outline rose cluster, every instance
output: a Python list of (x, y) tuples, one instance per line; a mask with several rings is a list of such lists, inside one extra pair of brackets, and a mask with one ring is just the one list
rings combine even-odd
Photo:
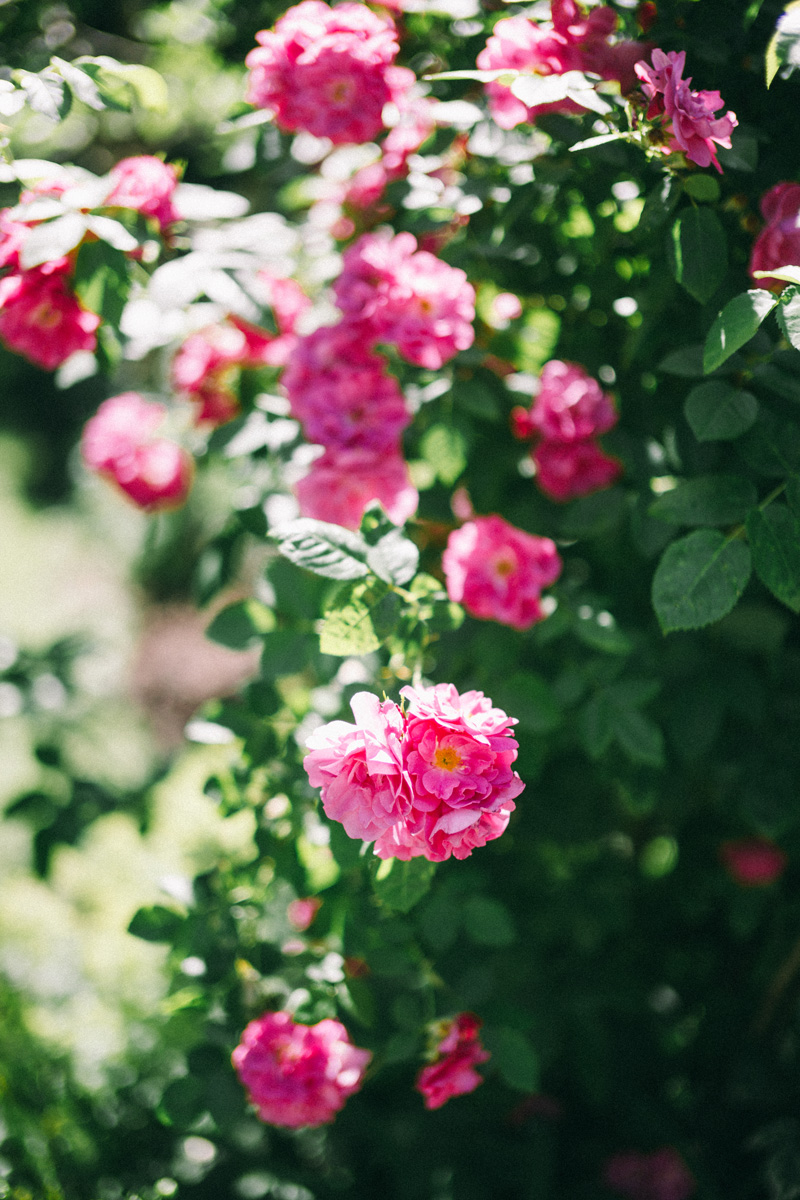
[(232, 1062), (261, 1120), (269, 1124), (292, 1129), (329, 1123), (341, 1109), (348, 1097), (360, 1090), (371, 1055), (370, 1051), (355, 1047), (350, 1041), (345, 1027), (334, 1019), (324, 1019), (311, 1026), (296, 1023), (287, 1011), (266, 1012), (248, 1024), (232, 1056)]
[[(477, 67), (482, 70), (506, 68), (544, 76), (564, 74), (571, 71), (591, 72), (604, 78), (618, 80), (625, 93), (635, 85), (634, 64), (641, 56), (642, 46), (635, 42), (613, 42), (612, 37), (617, 25), (617, 16), (609, 6), (596, 7), (586, 12), (573, 0), (551, 0), (551, 24), (545, 24), (525, 16), (503, 18), (497, 22), (484, 50), (477, 56)], [(539, 114), (551, 111), (578, 113), (585, 111), (569, 99), (531, 106), (516, 97), (508, 86), (495, 81), (486, 85), (492, 117), (503, 129), (510, 129), (524, 122), (533, 122)]]
[(85, 426), (81, 446), (84, 462), (92, 470), (111, 480), (138, 506), (150, 512), (179, 505), (185, 500), (191, 485), (193, 470), (193, 459), (177, 442), (157, 436), (157, 432), (167, 412), (163, 405), (148, 401), (136, 392), (127, 392), (106, 400)]
[(177, 392), (197, 405), (197, 421), (219, 425), (233, 418), (239, 410), (237, 386), (241, 370), (262, 366), (283, 367), (297, 341), (295, 323), (312, 304), (295, 280), (275, 277), (262, 270), (258, 278), (266, 301), (271, 307), (277, 327), (277, 335), (256, 327), (235, 316), (230, 316), (217, 325), (208, 326), (189, 336), (179, 349), (172, 363), (172, 383)]
[(411, 418), (395, 377), (388, 372), (386, 359), (374, 349), (377, 342), (394, 346), (400, 355), (413, 364), (435, 369), (472, 344), (475, 294), (463, 271), (449, 266), (427, 251), (419, 250), (413, 234), (364, 234), (345, 252), (343, 270), (333, 289), (344, 320), (300, 340), (289, 361), (283, 382), (294, 415), (301, 423), (307, 438), (326, 449), (296, 490), (303, 514), (356, 528), (369, 501), (378, 499), (394, 522), (401, 523), (415, 511), (418, 500), (402, 456), (400, 436)]
[(530, 454), (536, 469), (536, 480), (541, 490), (552, 499), (562, 502), (608, 487), (617, 479), (621, 471), (621, 464), (603, 452), (597, 440), (598, 436), (609, 431), (618, 419), (611, 397), (579, 364), (551, 359), (541, 370), (540, 389), (530, 410), (518, 407), (512, 412), (512, 422), (515, 435), (522, 439), (533, 437), (539, 440)]
[(350, 703), (356, 722), (332, 721), (316, 729), (308, 739), (304, 765), (312, 786), (320, 788), (325, 815), (341, 823), (350, 837), (375, 842), (375, 853), (382, 858), (396, 857), (405, 860), (421, 856), (435, 862), (468, 857), (473, 850), (502, 835), (524, 784), (512, 767), (519, 745), (509, 732), (515, 722), (479, 691), (468, 691), (461, 696), (451, 683), (424, 688), (403, 687), (403, 707), (365, 692), (356, 694)]
[(771, 270), (790, 265), (800, 265), (800, 183), (784, 181), (777, 184), (764, 194), (759, 205), (766, 224), (753, 245), (749, 267), (749, 271), (757, 287), (780, 288), (785, 287), (785, 282), (774, 278), (755, 279), (754, 272)]
[(541, 605), (541, 591), (555, 582), (561, 573), (562, 563), (552, 540), (527, 533), (515, 527), (497, 515), (472, 519), (450, 534), (442, 562), (449, 598), (462, 604), (471, 615), (500, 622), (519, 630), (527, 629), (547, 615)]
[(473, 1092), (483, 1081), (482, 1076), (475, 1070), (476, 1066), (488, 1060), (491, 1055), (481, 1044), (478, 1036), (482, 1021), (473, 1013), (463, 1012), (445, 1024), (442, 1037), (436, 1045), (434, 1061), (422, 1069), (417, 1077), (416, 1088), (423, 1095), (426, 1109), (433, 1110), (439, 1108), (451, 1098)]
[(734, 113), (729, 110), (719, 117), (714, 116), (724, 103), (718, 91), (694, 91), (691, 87), (691, 79), (683, 79), (682, 75), (685, 63), (685, 51), (664, 53), (661, 49), (654, 49), (650, 65), (646, 61), (637, 62), (635, 69), (645, 95), (650, 102), (646, 114), (648, 120), (670, 121), (670, 127), (666, 135), (665, 152), (682, 151), (689, 160), (702, 167), (712, 165), (721, 173), (716, 146), (731, 147), (731, 135), (738, 122)]

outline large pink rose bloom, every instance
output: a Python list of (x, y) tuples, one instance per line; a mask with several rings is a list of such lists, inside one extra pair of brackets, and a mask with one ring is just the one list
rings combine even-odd
[(112, 189), (105, 201), (106, 206), (135, 210), (157, 221), (162, 232), (179, 217), (171, 202), (178, 180), (177, 168), (154, 156), (143, 155), (130, 157), (119, 161), (111, 170)]
[(531, 428), (544, 438), (565, 442), (579, 441), (605, 433), (615, 425), (617, 416), (612, 399), (579, 364), (552, 359), (544, 365), (540, 378), (540, 389), (529, 417)]
[(351, 699), (351, 706), (356, 722), (333, 721), (322, 726), (311, 734), (305, 743), (309, 751), (303, 762), (311, 785), (321, 789), (321, 799), (326, 815), (342, 824), (350, 837), (371, 842), (404, 816), (410, 806), (410, 789), (402, 768), (403, 714), (393, 701), (379, 701), (372, 693), (360, 692)]
[(418, 250), (416, 238), (410, 232), (394, 235), (376, 233), (364, 235), (345, 252), (342, 273), (334, 286), (336, 301), (348, 319), (362, 324), (366, 334), (374, 340), (394, 345), (402, 356), (415, 365), (437, 370), (458, 352), (471, 346), (474, 339), (475, 293), (463, 270), (447, 265), (428, 251)]
[(501, 622), (519, 630), (527, 629), (545, 616), (541, 603), (541, 590), (555, 582), (561, 572), (562, 564), (553, 541), (519, 530), (499, 516), (476, 517), (450, 534), (442, 562), (449, 598), (462, 604), (475, 617)]
[(435, 1061), (420, 1071), (415, 1086), (424, 1096), (426, 1108), (430, 1110), (439, 1108), (451, 1098), (473, 1092), (483, 1081), (482, 1076), (475, 1070), (476, 1066), (488, 1060), (491, 1056), (480, 1043), (478, 1032), (482, 1022), (474, 1014), (465, 1012), (457, 1015), (450, 1024), (444, 1037), (438, 1044)]
[(319, 137), (329, 137), (335, 144), (368, 142), (384, 129), (382, 111), (388, 101), (399, 101), (414, 81), (413, 72), (392, 66), (399, 49), (395, 25), (389, 16), (379, 16), (360, 3), (344, 3), (332, 8), (318, 0), (305, 0), (284, 13), (271, 31), (260, 31), (256, 36), (260, 46), (249, 53), (245, 61), (250, 71), (247, 99), (254, 106), (272, 110), (279, 125), (288, 132), (307, 131)]
[(525, 786), (512, 767), (519, 746), (508, 730), (514, 722), (502, 710), (494, 709), (483, 693), (472, 691), (460, 696), (453, 684), (441, 684), (423, 690), (407, 686), (400, 691), (406, 702), (406, 726), (403, 744), (403, 765), (412, 787), (412, 808), (405, 821), (412, 843), (404, 847), (401, 839), (389, 835), (377, 842), (375, 852), (381, 857), (394, 856), (407, 859), (420, 853), (432, 861), (468, 857), (473, 849), (498, 836), (504, 831), (515, 799)]
[(11, 274), (0, 280), (0, 339), (8, 348), (47, 370), (54, 370), (77, 350), (93, 351), (96, 346), (95, 332), (100, 324), (100, 317), (82, 308), (66, 280), (67, 261), (63, 259), (16, 274)]
[(232, 1056), (232, 1062), (262, 1121), (289, 1129), (330, 1123), (349, 1097), (360, 1089), (371, 1055), (369, 1051), (353, 1046), (344, 1026), (336, 1020), (325, 1019), (312, 1026), (297, 1024), (287, 1012), (268, 1012), (248, 1024)]
[(106, 400), (85, 426), (81, 446), (84, 461), (88, 467), (113, 481), (138, 507), (151, 511), (177, 506), (184, 501), (191, 485), (193, 470), (193, 461), (186, 451), (176, 443), (155, 435), (166, 414), (165, 406), (147, 401), (137, 393), (128, 392)]
[(604, 1172), (604, 1183), (628, 1200), (688, 1200), (696, 1191), (696, 1182), (680, 1154), (672, 1147), (665, 1147), (650, 1154), (634, 1152), (618, 1154), (607, 1161)]
[(646, 115), (651, 119), (662, 115), (671, 122), (671, 134), (670, 149), (683, 151), (687, 158), (702, 167), (712, 165), (721, 173), (716, 146), (731, 147), (731, 134), (739, 121), (730, 109), (721, 118), (714, 115), (724, 104), (719, 91), (695, 91), (691, 89), (691, 79), (683, 79), (682, 74), (685, 63), (685, 51), (666, 53), (656, 48), (652, 54), (651, 65), (644, 61), (636, 63), (635, 70), (642, 84), (642, 89), (650, 102)]
[(593, 439), (570, 442), (545, 440), (534, 449), (531, 456), (536, 466), (536, 481), (540, 489), (552, 499), (562, 503), (611, 486), (621, 474), (622, 466), (618, 460), (605, 454)]
[(309, 473), (296, 484), (294, 489), (303, 515), (357, 529), (367, 505), (374, 499), (380, 502), (392, 522), (401, 526), (417, 509), (419, 496), (410, 479), (408, 468), (399, 451), (379, 452), (361, 448), (330, 450), (312, 463)]
[(773, 278), (755, 279), (754, 272), (767, 271), (789, 265), (800, 265), (800, 184), (786, 181), (777, 184), (762, 197), (760, 208), (767, 224), (754, 243), (748, 270), (758, 288), (783, 288), (786, 282)]

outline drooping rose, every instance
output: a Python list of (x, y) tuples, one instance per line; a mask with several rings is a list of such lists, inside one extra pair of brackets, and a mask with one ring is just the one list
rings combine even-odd
[(445, 1035), (436, 1047), (436, 1059), (420, 1071), (415, 1085), (424, 1097), (426, 1109), (433, 1110), (439, 1108), (451, 1098), (471, 1093), (483, 1082), (483, 1077), (475, 1070), (476, 1066), (488, 1060), (491, 1056), (481, 1044), (479, 1039), (480, 1019), (472, 1013), (465, 1012), (457, 1015), (446, 1027)]
[(501, 622), (519, 630), (527, 629), (545, 616), (541, 603), (541, 590), (555, 582), (563, 568), (553, 540), (525, 533), (496, 515), (475, 518), (450, 534), (442, 562), (449, 598), (463, 604), (467, 611), (477, 617)]
[(233, 1065), (260, 1117), (266, 1123), (287, 1128), (322, 1125), (331, 1122), (348, 1098), (361, 1088), (371, 1052), (353, 1046), (344, 1026), (336, 1020), (325, 1019), (312, 1026), (297, 1024), (287, 1012), (268, 1012), (249, 1023), (232, 1055)]

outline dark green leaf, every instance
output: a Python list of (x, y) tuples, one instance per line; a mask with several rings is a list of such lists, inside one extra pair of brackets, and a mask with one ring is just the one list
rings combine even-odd
[(751, 393), (738, 389), (723, 381), (710, 380), (693, 388), (685, 401), (684, 414), (698, 441), (731, 440), (739, 436), (752, 426), (758, 414), (758, 402)]
[(463, 907), (463, 924), (471, 939), (479, 945), (501, 947), (510, 946), (516, 939), (516, 932), (509, 912), (501, 902), (489, 897), (474, 895), (466, 900)]
[(613, 722), (614, 736), (623, 750), (633, 762), (654, 767), (662, 767), (664, 759), (664, 742), (662, 733), (655, 723), (634, 708), (621, 708), (614, 711)]
[(699, 476), (681, 483), (674, 489), (661, 496), (650, 505), (649, 512), (651, 516), (673, 524), (694, 526), (729, 525), (743, 520), (747, 512), (757, 501), (757, 493), (754, 485), (744, 477), (723, 475)]
[(752, 553), (754, 569), (760, 578), (776, 597), (796, 613), (800, 612), (800, 524), (788, 507), (782, 504), (773, 503), (764, 510), (754, 509), (747, 517), (747, 531)]
[(703, 368), (703, 344), (696, 344), (690, 346), (682, 347), (667, 354), (658, 364), (656, 369), (665, 373), (687, 378), (701, 377), (704, 373)]
[(689, 176), (684, 183), (684, 189), (692, 198), (702, 202), (716, 203), (720, 196), (720, 187), (718, 181), (713, 175), (696, 173)]
[(206, 630), (206, 637), (215, 642), (234, 650), (245, 650), (261, 642), (264, 634), (272, 631), (275, 626), (275, 618), (271, 610), (256, 600), (250, 599), (232, 604), (221, 610), (212, 621)]
[(483, 1043), (492, 1055), (491, 1064), (498, 1071), (505, 1082), (511, 1087), (524, 1092), (534, 1093), (539, 1090), (540, 1082), (539, 1062), (536, 1052), (525, 1034), (512, 1027), (486, 1027), (482, 1036)]
[(398, 859), (372, 860), (370, 865), (374, 891), (380, 902), (388, 908), (405, 913), (411, 910), (430, 888), (436, 869), (435, 864), (422, 857), (417, 857), (404, 862)]
[(795, 476), (787, 480), (785, 494), (789, 507), (796, 519), (800, 520), (800, 478)]
[(707, 336), (704, 349), (704, 370), (707, 375), (716, 369), (754, 336), (764, 319), (778, 303), (777, 297), (763, 289), (751, 289), (728, 302), (716, 318)]
[(732, 136), (732, 144), (730, 149), (720, 146), (718, 152), (719, 161), (724, 170), (736, 170), (750, 172), (755, 170), (758, 162), (759, 142), (759, 131), (755, 128), (740, 123), (734, 130)]
[(263, 648), (261, 660), (261, 672), (267, 678), (274, 678), (298, 673), (304, 669), (308, 657), (309, 643), (309, 635), (289, 630), (276, 630), (265, 635), (263, 639)]
[(675, 279), (700, 303), (706, 303), (718, 288), (727, 270), (727, 251), (725, 235), (721, 223), (713, 210), (706, 208), (690, 208), (683, 212), (672, 227), (670, 243), (670, 262)]
[(736, 444), (737, 450), (746, 463), (754, 470), (767, 476), (780, 477), (800, 473), (800, 426), (795, 422), (782, 419), (762, 408), (757, 422)]
[(795, 349), (800, 349), (800, 290), (796, 287), (787, 287), (782, 295), (777, 310), (777, 316), (778, 324), (783, 334)]
[(273, 531), (271, 536), (277, 541), (280, 552), (294, 563), (324, 577), (344, 581), (363, 577), (368, 574), (367, 559), (368, 545), (360, 534), (336, 525), (308, 518), (299, 518)]
[(739, 539), (728, 539), (716, 530), (701, 529), (692, 533), (669, 546), (660, 561), (653, 580), (653, 604), (663, 632), (700, 628), (720, 619), (732, 609), (743, 592), (751, 573), (751, 558), (749, 548)]
[(135, 913), (128, 926), (128, 932), (146, 941), (159, 942), (173, 942), (181, 928), (185, 919), (183, 915), (179, 912), (161, 905), (155, 905), (141, 908)]
[(578, 732), (583, 746), (590, 758), (599, 759), (608, 749), (614, 739), (613, 709), (606, 691), (601, 691), (591, 698), (579, 713)]
[(112, 325), (118, 326), (128, 296), (130, 287), (129, 262), (122, 252), (103, 241), (84, 243), (79, 250), (74, 279), (74, 288), (83, 305), (91, 311), (95, 312)]
[(186, 1075), (170, 1082), (164, 1091), (157, 1109), (157, 1114), (162, 1123), (187, 1130), (203, 1113), (207, 1109), (206, 1090), (200, 1080), (190, 1075)]
[(499, 705), (518, 719), (521, 727), (537, 734), (546, 734), (551, 732), (561, 724), (563, 717), (561, 708), (550, 685), (545, 678), (532, 672), (524, 672), (520, 671), (509, 678), (498, 682), (493, 691), (493, 698)]
[(632, 647), (630, 640), (619, 627), (611, 614), (590, 612), (584, 615), (578, 614), (574, 627), (576, 635), (586, 645), (603, 653), (625, 655), (630, 654)]
[(681, 196), (681, 183), (674, 175), (665, 175), (660, 183), (648, 194), (641, 214), (638, 229), (647, 232), (660, 228), (667, 220), (673, 211)]

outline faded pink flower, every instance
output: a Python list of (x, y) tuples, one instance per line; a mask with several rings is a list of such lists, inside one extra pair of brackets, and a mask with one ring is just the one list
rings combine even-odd
[(731, 132), (738, 124), (735, 114), (730, 110), (720, 117), (713, 116), (724, 103), (718, 91), (695, 91), (690, 88), (691, 79), (683, 80), (682, 74), (685, 63), (685, 51), (666, 53), (656, 48), (652, 54), (652, 66), (644, 61), (636, 63), (635, 70), (642, 84), (642, 89), (650, 102), (647, 112), (648, 120), (661, 116), (671, 121), (671, 142), (668, 149), (683, 151), (687, 158), (702, 167), (712, 165), (721, 173), (715, 145), (731, 148)]
[(479, 618), (494, 620), (523, 631), (545, 617), (541, 604), (541, 590), (555, 582), (563, 568), (553, 540), (529, 534), (516, 528), (498, 515), (475, 518), (451, 533), (442, 560), (448, 594), (451, 600), (462, 603), (469, 613)]
[(121, 160), (110, 170), (112, 189), (105, 201), (105, 206), (125, 208), (137, 211), (157, 221), (162, 232), (180, 217), (171, 203), (178, 180), (178, 172), (176, 167), (150, 155), (140, 155)]
[(262, 1121), (279, 1127), (294, 1128), (327, 1124), (341, 1110), (347, 1098), (360, 1089), (371, 1055), (369, 1051), (353, 1046), (344, 1026), (336, 1020), (325, 1019), (312, 1026), (297, 1024), (287, 1012), (265, 1012), (261, 1017), (249, 1023), (232, 1055), (233, 1065)]
[(81, 446), (84, 461), (89, 468), (112, 480), (137, 506), (150, 511), (177, 506), (184, 501), (191, 485), (193, 466), (192, 458), (178, 443), (154, 436), (166, 413), (165, 406), (147, 401), (137, 393), (128, 392), (106, 400), (85, 426)]
[(577, 442), (605, 433), (615, 425), (618, 418), (612, 399), (579, 364), (550, 359), (543, 367), (540, 378), (540, 389), (530, 413), (530, 427), (544, 438), (561, 442)]
[(520, 316), (523, 310), (519, 297), (513, 293), (507, 292), (500, 292), (492, 299), (490, 309), (491, 323), (496, 327), (501, 327)]
[(672, 1147), (665, 1147), (650, 1154), (635, 1152), (624, 1153), (613, 1156), (606, 1164), (603, 1177), (605, 1183), (628, 1200), (688, 1200), (696, 1191), (696, 1182), (679, 1152)]
[(260, 45), (249, 53), (245, 61), (250, 71), (247, 100), (256, 107), (271, 109), (279, 126), (289, 132), (307, 131), (318, 137), (329, 137), (335, 144), (368, 142), (384, 129), (382, 113), (387, 102), (399, 101), (414, 81), (413, 72), (392, 65), (399, 49), (395, 26), (390, 17), (377, 15), (364, 5), (346, 2), (332, 8), (318, 0), (304, 0), (280, 16), (273, 29), (261, 31), (255, 36)]
[(371, 350), (360, 329), (345, 322), (320, 329), (297, 342), (282, 381), (291, 405), (292, 414), (302, 423), (306, 439), (336, 452), (358, 449), (393, 457), (399, 456), (399, 436), (410, 422), (411, 416), (397, 381), (386, 369), (386, 359)]
[(407, 465), (397, 450), (387, 453), (358, 448), (342, 450), (329, 450), (313, 462), (308, 474), (295, 484), (295, 492), (303, 515), (357, 529), (367, 505), (373, 500), (378, 500), (393, 523), (401, 526), (417, 509), (419, 496), (410, 479)]
[(475, 293), (463, 270), (445, 264), (428, 251), (418, 250), (415, 237), (411, 233), (389, 234), (370, 233), (364, 235), (345, 252), (343, 270), (334, 287), (336, 301), (348, 320), (360, 323), (370, 339), (394, 345), (402, 356), (415, 365), (437, 370), (458, 352), (471, 346), (474, 339)]
[(270, 339), (269, 346), (265, 348), (263, 361), (273, 366), (284, 366), (296, 342), (295, 330), (298, 321), (312, 306), (312, 301), (294, 279), (276, 276), (264, 268), (259, 271), (258, 280), (266, 301), (272, 310), (279, 335)]
[(595, 440), (590, 439), (581, 441), (565, 442), (550, 440), (542, 441), (530, 454), (536, 466), (536, 481), (540, 489), (552, 499), (561, 502), (584, 496), (611, 486), (621, 474), (622, 466), (618, 460), (605, 454)]
[(96, 346), (95, 332), (100, 324), (100, 317), (82, 307), (66, 282), (67, 259), (60, 260), (16, 274), (11, 274), (0, 280), (0, 339), (8, 348), (47, 370), (54, 370), (77, 350), (93, 351)]
[(15, 271), (19, 270), (19, 253), (26, 238), (32, 226), (24, 222), (11, 220), (7, 215), (10, 210), (4, 208), (0, 213), (0, 268), (10, 267)]
[(784, 851), (771, 840), (763, 837), (749, 837), (724, 842), (719, 849), (720, 857), (725, 868), (732, 879), (742, 887), (754, 887), (767, 886), (777, 880), (783, 873), (788, 863), (788, 858)]
[(488, 1060), (491, 1056), (480, 1043), (478, 1033), (482, 1022), (475, 1014), (466, 1012), (459, 1014), (447, 1025), (445, 1035), (437, 1045), (435, 1061), (420, 1071), (415, 1086), (423, 1095), (426, 1108), (430, 1110), (439, 1108), (451, 1098), (473, 1092), (483, 1081), (482, 1076), (475, 1070), (476, 1066)]
[(410, 790), (401, 765), (404, 728), (403, 714), (397, 704), (388, 700), (381, 702), (371, 693), (359, 692), (351, 699), (351, 706), (356, 722), (332, 721), (315, 730), (305, 742), (309, 752), (303, 761), (312, 787), (320, 788), (323, 808), (327, 816), (341, 823), (350, 837), (372, 841), (405, 815), (410, 805)]
[(784, 181), (775, 185), (762, 197), (760, 207), (767, 224), (757, 237), (752, 250), (748, 272), (754, 279), (755, 286), (763, 288), (783, 288), (786, 282), (773, 278), (754, 278), (755, 271), (767, 271), (789, 265), (800, 265), (800, 183)]
[(302, 898), (290, 902), (287, 908), (287, 916), (291, 925), (298, 931), (305, 931), (313, 922), (322, 902), (316, 897)]

